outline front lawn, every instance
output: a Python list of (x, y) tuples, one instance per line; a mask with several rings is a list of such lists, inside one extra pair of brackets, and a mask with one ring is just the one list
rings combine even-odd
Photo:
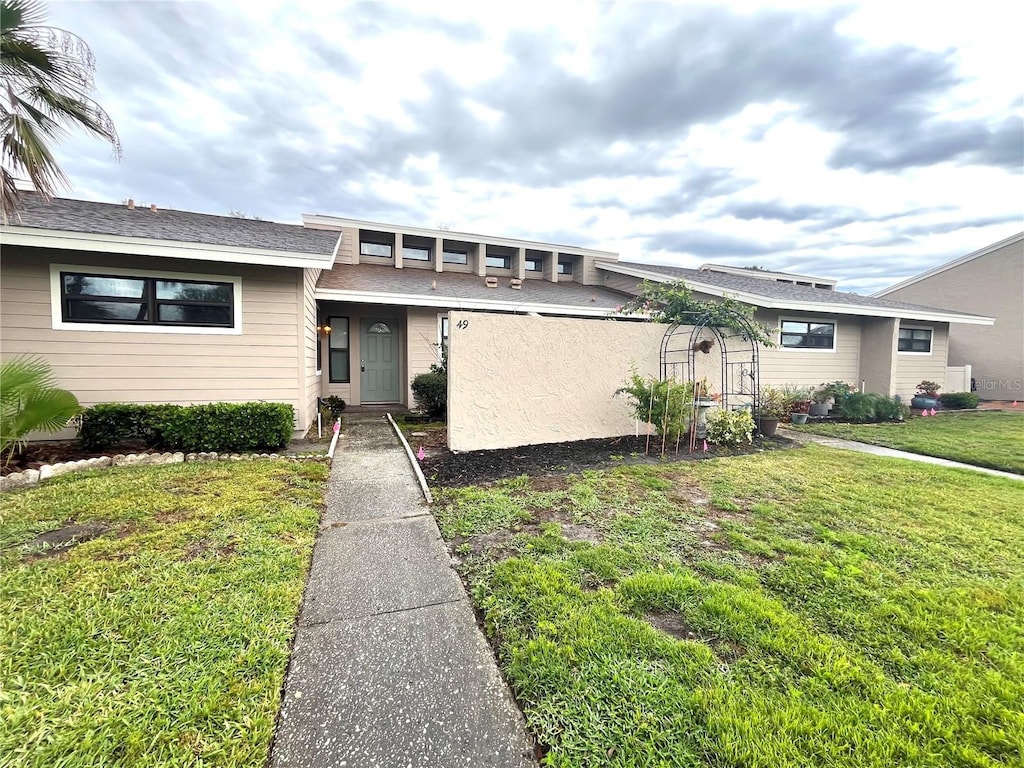
[(1024, 486), (1013, 480), (812, 446), (802, 449), (694, 463), (630, 466), (569, 476), (523, 477), (488, 486), (441, 490), (435, 512), (529, 725), (552, 766), (765, 766), (933, 767), (1021, 765), (1024, 744)]
[(4, 494), (0, 529), (0, 764), (7, 766), (265, 766), (296, 617), (318, 524), (327, 470), (324, 464), (249, 461), (234, 463), (196, 463), (119, 469), (63, 476), (32, 490)]
[(915, 417), (903, 423), (865, 424), (823, 423), (791, 427), (796, 430), (873, 444), (1020, 474), (1024, 474), (1024, 412), (966, 411), (941, 413), (933, 417)]

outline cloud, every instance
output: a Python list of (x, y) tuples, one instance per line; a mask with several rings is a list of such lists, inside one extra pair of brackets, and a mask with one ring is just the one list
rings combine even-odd
[[(129, 196), (175, 207), (219, 213), (234, 209), (292, 222), (308, 211), (427, 226), (443, 218), (458, 228), (619, 250), (631, 258), (658, 258), (686, 266), (712, 259), (849, 277), (923, 267), (963, 247), (965, 252), (999, 238), (1020, 213), (1022, 150), (1020, 104), (1002, 97), (1006, 68), (968, 68), (970, 47), (958, 45), (959, 28), (933, 39), (937, 27), (893, 14), (884, 29), (864, 23), (862, 8), (758, 9), (652, 3), (547, 7), (541, 17), (495, 5), (446, 9), (377, 3), (277, 5), (257, 14), (239, 3), (54, 3), (53, 21), (84, 36), (98, 56), (98, 98), (116, 120), (126, 150), (123, 162), (113, 163), (105, 146), (78, 135), (61, 144), (57, 153), (81, 195), (114, 200)], [(975, 50), (999, 48), (1003, 27), (985, 16)]]

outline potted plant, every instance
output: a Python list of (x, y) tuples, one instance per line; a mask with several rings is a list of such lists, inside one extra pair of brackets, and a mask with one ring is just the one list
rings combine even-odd
[(829, 385), (823, 384), (812, 392), (811, 401), (808, 411), (809, 416), (820, 417), (827, 417), (829, 412), (832, 398), (830, 391), (826, 388)]
[(704, 439), (707, 435), (707, 416), (711, 408), (718, 404), (718, 396), (712, 393), (706, 377), (695, 383), (693, 391), (694, 395), (694, 404), (696, 419), (694, 423), (695, 435), (698, 439)]
[(760, 391), (758, 409), (754, 416), (758, 431), (764, 436), (769, 437), (773, 436), (776, 432), (779, 422), (786, 412), (786, 398), (783, 390), (775, 387), (763, 386)]
[(827, 416), (831, 410), (841, 411), (843, 404), (848, 396), (858, 390), (857, 385), (846, 381), (836, 380), (838, 381), (822, 383), (813, 394), (814, 405), (810, 408), (810, 416)]
[(812, 399), (813, 388), (791, 385), (786, 385), (784, 392), (786, 399), (786, 409), (789, 413), (790, 417), (790, 422), (794, 424), (803, 424), (807, 422)]
[(922, 410), (936, 408), (939, 404), (939, 399), (938, 390), (941, 388), (939, 384), (933, 381), (924, 380), (917, 385), (915, 395), (911, 401), (911, 407)]

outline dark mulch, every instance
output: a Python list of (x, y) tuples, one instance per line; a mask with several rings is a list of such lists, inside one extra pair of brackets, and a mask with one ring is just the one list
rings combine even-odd
[(666, 462), (702, 460), (796, 447), (798, 443), (783, 437), (757, 438), (752, 445), (732, 449), (713, 445), (705, 452), (699, 448), (692, 454), (682, 445), (678, 454), (671, 445), (662, 460), (660, 441), (652, 437), (648, 454), (646, 437), (627, 436), (616, 438), (602, 438), (579, 441), (525, 446), (514, 448), (453, 454), (437, 442), (431, 446), (420, 465), (428, 481), (434, 487), (455, 487), (479, 484), (521, 475), (565, 474), (626, 464), (656, 464)]

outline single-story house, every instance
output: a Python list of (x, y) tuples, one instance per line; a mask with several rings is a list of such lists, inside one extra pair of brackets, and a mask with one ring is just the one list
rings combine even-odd
[[(683, 280), (701, 297), (733, 296), (758, 307), (758, 318), (779, 330), (780, 347), (761, 354), (762, 382), (815, 384), (831, 379), (864, 380), (867, 390), (910, 395), (920, 379), (944, 380), (950, 324), (992, 325), (988, 317), (835, 291), (834, 281), (713, 266), (690, 270), (619, 261), (615, 253), (543, 242), (383, 224), (319, 215), (304, 215), (302, 226), (141, 206), (58, 199), (48, 203), (28, 193), (19, 219), (0, 227), (0, 342), (4, 356), (33, 353), (51, 362), (60, 384), (74, 392), (84, 405), (113, 401), (186, 403), (262, 400), (293, 404), (299, 433), (314, 420), (317, 396), (339, 395), (352, 405), (412, 405), (411, 379), (438, 361), (450, 310), (576, 318), (608, 318), (643, 280)], [(557, 344), (538, 345), (538, 354), (560, 355)], [(910, 347), (903, 343), (906, 330), (913, 331)]]
[(992, 315), (995, 319), (994, 327), (958, 324), (950, 327), (948, 346), (949, 366), (971, 365), (976, 394), (984, 400), (1024, 400), (1024, 231), (1002, 240), (898, 283), (873, 295), (891, 300), (927, 303), (960, 312)]
[(945, 386), (948, 340), (951, 326), (991, 327), (993, 318), (972, 312), (946, 310), (884, 298), (871, 297), (836, 290), (836, 281), (817, 277), (709, 264), (693, 269), (617, 261), (598, 261), (596, 266), (605, 287), (635, 295), (643, 281), (664, 282), (682, 280), (698, 298), (730, 297), (756, 307), (755, 319), (774, 330), (776, 346), (760, 352), (760, 381), (762, 385), (811, 385), (840, 380), (862, 385), (867, 392), (901, 396), (905, 401), (914, 395), (917, 383), (927, 379)]

